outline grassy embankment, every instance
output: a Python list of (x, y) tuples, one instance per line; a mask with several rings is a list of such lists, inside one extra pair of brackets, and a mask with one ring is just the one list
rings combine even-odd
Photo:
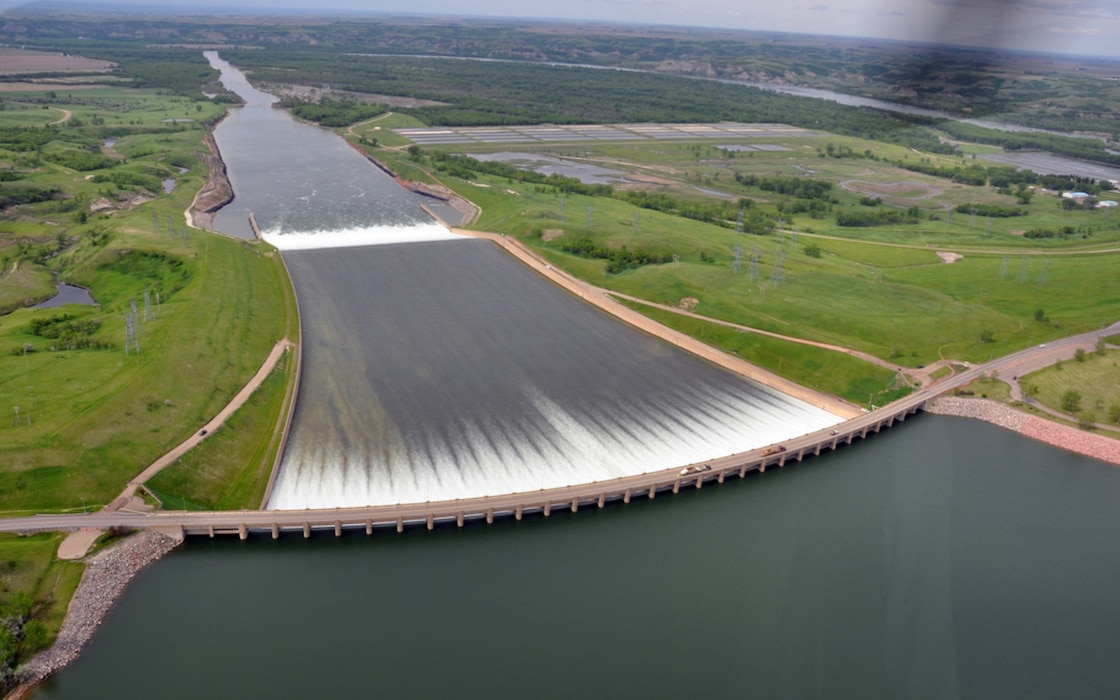
[[(1120, 424), (1120, 385), (1116, 382), (1120, 374), (1120, 351), (1108, 349), (1084, 353), (1082, 361), (1077, 360), (1062, 362), (1020, 378), (1021, 385), (1037, 388), (1036, 401), (1054, 410), (1074, 415), (1084, 424), (1095, 422), (1115, 425)], [(1067, 402), (1074, 398), (1073, 404)]]
[[(203, 150), (201, 122), (167, 123), (165, 119), (201, 119), (219, 114), (221, 107), (148, 91), (107, 88), (74, 92), (74, 102), (44, 93), (7, 95), (0, 116), (0, 155), (14, 174), (1, 186), (42, 193), (40, 201), (10, 202), (0, 215), (0, 255), (5, 273), (0, 282), (0, 301), (7, 309), (54, 295), (54, 276), (89, 288), (99, 307), (77, 305), (39, 310), (20, 308), (0, 316), (0, 390), (9, 419), (0, 423), (0, 514), (11, 516), (39, 512), (92, 510), (114, 499), (129, 479), (212, 417), (257, 370), (280, 337), (298, 338), (292, 291), (280, 258), (267, 246), (185, 228), (182, 214), (208, 175), (198, 157)], [(275, 428), (283, 419), (294, 378), (288, 356), (253, 398), (198, 451), (223, 463), (228, 483), (220, 504), (230, 507), (258, 506), (278, 445)], [(0, 538), (0, 608), (31, 600), (33, 632), (14, 652), (19, 659), (53, 638), (82, 570), (81, 564), (56, 561), (57, 535)], [(137, 303), (139, 352), (124, 353), (125, 318)], [(179, 491), (193, 499), (192, 486), (205, 478), (193, 475), (166, 489), (172, 502)], [(24, 149), (12, 127), (36, 127), (37, 148)], [(74, 112), (66, 124), (41, 129), (64, 109)], [(170, 194), (164, 191), (165, 180), (176, 181)], [(189, 463), (171, 469), (198, 469)]]

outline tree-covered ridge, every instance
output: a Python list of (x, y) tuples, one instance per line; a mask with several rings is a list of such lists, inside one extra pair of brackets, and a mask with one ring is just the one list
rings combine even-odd
[(989, 115), (1023, 125), (1066, 131), (1093, 131), (1115, 136), (1120, 129), (1120, 83), (1108, 79), (1109, 64), (1102, 59), (1080, 59), (854, 39), (733, 30), (624, 26), (548, 25), (525, 21), (407, 19), (379, 17), (249, 17), (236, 19), (159, 16), (28, 14), (16, 17), (11, 10), (7, 22), (0, 26), (0, 42), (75, 49), (75, 37), (82, 37), (83, 51), (111, 43), (131, 42), (137, 46), (265, 47), (343, 53), (413, 54), (613, 66), (692, 76), (817, 87), (972, 116)]

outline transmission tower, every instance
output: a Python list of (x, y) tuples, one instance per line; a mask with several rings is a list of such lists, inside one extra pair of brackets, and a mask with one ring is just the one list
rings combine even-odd
[(125, 355), (129, 354), (130, 348), (134, 348), (137, 354), (141, 353), (138, 340), (136, 336), (136, 321), (132, 312), (125, 317)]
[(558, 217), (560, 221), (565, 221), (565, 199), (563, 195), (558, 195)]
[(947, 214), (945, 218), (946, 225), (950, 225), (952, 223), (953, 215), (953, 211), (954, 210), (950, 209)]
[(983, 238), (987, 239), (991, 237), (992, 225), (992, 221), (990, 215), (986, 219), (986, 226)]
[(589, 230), (592, 226), (593, 214), (593, 209), (590, 205), (585, 208), (585, 225)]
[(1027, 282), (1029, 278), (1029, 266), (1030, 264), (1028, 256), (1022, 254), (1021, 259), (1020, 268), (1017, 276), (1017, 280), (1021, 285)]
[(150, 290), (145, 288), (144, 299), (144, 306), (143, 321), (147, 322), (155, 319), (155, 313), (152, 308)]
[(784, 249), (780, 248), (776, 251), (775, 258), (775, 262), (770, 276), (770, 280), (776, 286), (780, 286), (786, 279), (784, 271), (784, 262), (786, 255)]
[(752, 246), (750, 251), (749, 258), (748, 277), (751, 282), (755, 282), (760, 277), (759, 264), (761, 257), (761, 252), (757, 247)]
[(1039, 287), (1045, 287), (1048, 282), (1048, 268), (1051, 261), (1048, 259), (1043, 259), (1041, 263), (1041, 270), (1036, 278), (1036, 282)]
[(737, 217), (736, 231), (743, 234), (744, 230), (743, 212), (741, 208), (738, 212)]
[(634, 211), (632, 219), (632, 233), (637, 234), (639, 230), (639, 222), (640, 216), (638, 211)]
[(737, 274), (741, 272), (741, 266), (742, 246), (736, 245), (733, 250), (734, 256), (732, 267), (733, 272)]
[(1009, 260), (1007, 255), (1003, 255), (1001, 265), (998, 275), (999, 280), (1006, 280), (1008, 272)]

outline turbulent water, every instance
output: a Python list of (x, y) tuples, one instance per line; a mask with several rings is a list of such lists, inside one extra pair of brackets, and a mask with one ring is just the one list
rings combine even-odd
[[(614, 321), (545, 281), (488, 242), (457, 237), (423, 213), (419, 196), (403, 188), (333, 133), (296, 122), (259, 93), (249, 92), (245, 109), (236, 110), (215, 132), (237, 199), (216, 218), (217, 227), (245, 236), (251, 210), (265, 238), (283, 250), (300, 300), (304, 347), (303, 373), (291, 432), (269, 506), (273, 508), (331, 507), (443, 500), (578, 484), (689, 464), (763, 446), (839, 423), (839, 417), (745, 380)], [(229, 67), (212, 55), (231, 89), (244, 89)]]
[(582, 483), (673, 467), (757, 447), (837, 423), (836, 416), (741, 379), (619, 323), (566, 294), (485, 240), (446, 242), (286, 253), (300, 295), (305, 337), (304, 375), (288, 450), (269, 506), (279, 508), (409, 502), (506, 493)]

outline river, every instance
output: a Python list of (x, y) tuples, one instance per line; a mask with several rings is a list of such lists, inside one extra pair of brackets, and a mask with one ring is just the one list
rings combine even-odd
[(991, 425), (923, 414), (852, 447), (744, 480), (605, 508), (466, 527), (334, 537), (195, 540), (146, 572), (134, 583), (83, 656), (42, 688), (37, 698), (117, 698), (150, 691), (164, 698), (453, 697), (726, 697), (859, 699), (938, 698), (1115, 698), (1120, 692), (1120, 585), (1120, 472), (1114, 467), (1036, 443)]
[[(169, 698), (444, 696), (488, 698), (496, 695), (821, 698), (1116, 697), (1120, 692), (1120, 586), (1120, 471), (1111, 466), (1049, 447), (986, 424), (925, 414), (838, 452), (727, 484), (573, 514), (392, 534), (204, 540), (194, 540), (144, 573), (115, 608), (85, 654), (38, 690), (36, 698), (114, 698), (144, 693)], [(613, 336), (619, 324), (599, 325), (579, 303), (522, 279), (528, 272), (508, 261), (492, 263), (493, 248), (480, 241), (432, 241), (356, 247), (404, 226), (347, 222), (343, 248), (311, 249), (302, 242), (287, 253), (309, 323), (304, 338), (337, 339), (351, 330), (333, 325), (365, 306), (375, 311), (350, 325), (374, 327), (341, 344), (308, 342), (308, 376), (345, 398), (364, 383), (373, 387), (371, 407), (420, 434), (419, 444), (438, 444), (441, 432), (504, 431), (540, 421), (521, 417), (527, 392), (481, 397), (473, 430), (438, 417), (465, 413), (457, 404), (499, 374), (555, 373), (539, 392), (572, 414), (585, 387), (565, 385), (585, 341), (597, 343), (595, 353), (623, 352), (629, 359), (602, 359), (600, 378), (611, 379), (617, 365), (622, 383), (605, 387), (581, 422), (608, 418), (612, 398), (643, 377), (627, 363), (655, 369), (633, 391), (639, 402), (617, 424), (633, 419), (636, 442), (682, 430), (681, 414), (655, 400), (661, 383), (703, 407), (707, 391), (745, 393), (688, 365), (678, 352)], [(530, 325), (514, 354), (488, 365), (481, 334), (467, 334), (461, 354), (470, 369), (441, 376), (439, 362), (413, 354), (419, 382), (448, 390), (449, 406), (411, 396), (418, 378), (407, 381), (411, 348), (398, 345), (409, 314), (428, 318), (431, 343), (458, 344), (458, 314), (474, 324), (495, 323), (493, 337), (505, 341), (506, 328), (477, 311), (491, 303), (519, 322), (538, 304), (565, 329), (588, 326), (573, 344)], [(263, 227), (280, 243), (326, 234), (291, 228), (262, 210)], [(476, 309), (443, 309), (466, 283), (482, 294)], [(358, 284), (354, 270), (389, 283), (378, 298)], [(352, 445), (352, 434), (325, 432), (326, 445)], [(319, 420), (342, 407), (327, 390)], [(548, 452), (545, 439), (517, 443), (522, 451)], [(331, 379), (330, 364), (354, 359)], [(429, 413), (434, 422), (393, 417)], [(391, 371), (372, 378), (384, 356)], [(345, 469), (367, 476), (366, 466), (350, 463)], [(314, 447), (318, 428), (301, 440)]]

